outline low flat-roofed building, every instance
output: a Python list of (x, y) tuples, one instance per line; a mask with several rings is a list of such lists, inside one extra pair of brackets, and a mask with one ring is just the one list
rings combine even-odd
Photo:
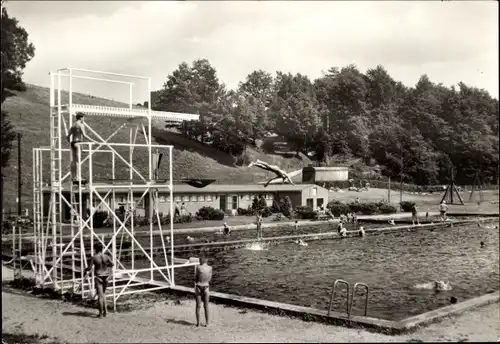
[[(272, 206), (274, 200), (279, 201), (287, 196), (291, 199), (293, 207), (302, 206), (307, 206), (315, 209), (328, 203), (328, 190), (315, 184), (299, 184), (295, 185), (283, 184), (272, 184), (268, 186), (248, 184), (247, 185), (211, 184), (202, 188), (198, 188), (185, 184), (176, 184), (173, 188), (173, 207), (176, 203), (180, 206), (184, 203), (185, 210), (193, 215), (201, 208), (207, 206), (229, 212), (241, 208), (245, 209), (252, 205), (253, 197), (262, 195), (266, 200), (267, 206)], [(111, 204), (112, 198), (111, 188), (102, 183), (98, 188), (100, 196), (106, 201), (107, 206), (101, 203), (99, 198), (93, 195), (92, 202), (99, 210), (106, 211), (110, 209), (117, 209), (123, 204), (126, 208), (129, 203), (129, 189), (126, 185), (114, 187), (115, 204)], [(149, 203), (149, 198), (147, 194), (140, 200), (147, 187), (134, 187), (134, 193), (133, 198), (135, 203), (136, 215), (143, 216), (148, 215)], [(158, 184), (151, 189), (158, 189), (158, 211), (166, 216), (170, 211), (170, 194), (166, 185)], [(46, 187), (44, 191), (44, 215), (48, 216), (50, 195), (50, 187)], [(86, 187), (82, 192), (85, 196), (83, 207), (88, 210), (90, 198)], [(64, 218), (69, 219), (69, 208), (63, 200), (63, 206)], [(70, 200), (69, 185), (63, 187), (63, 193), (68, 201)]]

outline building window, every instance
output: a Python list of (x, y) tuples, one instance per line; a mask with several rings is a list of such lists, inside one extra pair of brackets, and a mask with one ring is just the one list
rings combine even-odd
[(182, 201), (185, 202), (189, 201), (189, 196), (187, 195), (183, 195), (182, 197)]
[(312, 198), (308, 198), (306, 201), (306, 206), (309, 208), (314, 209), (314, 199)]
[(167, 202), (171, 202), (171, 197), (169, 196), (171, 195), (167, 196)]
[(199, 195), (198, 198), (199, 203), (200, 202), (204, 202), (205, 200), (205, 195)]
[(322, 207), (324, 203), (324, 199), (322, 198), (318, 198), (317, 201), (317, 206), (318, 208)]
[(208, 201), (212, 201), (212, 195), (206, 195), (206, 196), (205, 200)]
[(159, 196), (159, 202), (161, 203), (165, 203), (166, 201), (166, 197), (164, 196)]
[(176, 202), (180, 202), (181, 200), (181, 196), (174, 196), (174, 198)]
[(249, 194), (246, 194), (245, 196), (245, 200), (248, 201), (251, 199)]
[(197, 200), (197, 196), (195, 195), (191, 195), (190, 198), (191, 203), (192, 202), (196, 202)]
[(238, 196), (232, 196), (232, 209), (236, 210), (238, 207)]
[(313, 187), (312, 191), (312, 195), (315, 196), (317, 195), (317, 187)]

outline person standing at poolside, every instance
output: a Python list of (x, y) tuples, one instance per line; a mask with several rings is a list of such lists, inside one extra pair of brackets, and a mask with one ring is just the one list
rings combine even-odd
[(85, 268), (84, 273), (87, 274), (94, 266), (95, 278), (95, 286), (98, 297), (99, 313), (98, 318), (106, 317), (107, 313), (107, 307), (105, 293), (107, 286), (110, 273), (110, 268), (114, 266), (111, 258), (107, 254), (103, 253), (103, 247), (99, 242), (94, 245), (96, 254), (92, 256), (87, 267)]
[(418, 209), (416, 205), (417, 204), (413, 204), (412, 209), (411, 207), (412, 215), (412, 221), (413, 225), (415, 225), (415, 220), (419, 226), (420, 223), (419, 222), (418, 212)]
[(448, 210), (448, 206), (447, 206), (445, 201), (443, 200), (439, 206), (440, 213), (441, 217), (441, 221), (446, 221), (446, 214)]
[(257, 234), (257, 240), (261, 240), (262, 238), (262, 216), (259, 211), (256, 216), (256, 220)]
[(208, 260), (206, 256), (202, 256), (200, 260), (200, 265), (196, 266), (195, 273), (195, 287), (196, 307), (195, 311), (196, 317), (196, 326), (198, 327), (200, 324), (200, 314), (201, 304), (203, 303), (204, 307), (205, 317), (206, 322), (205, 327), (209, 325), (209, 284), (211, 280), (213, 271), (212, 267), (208, 265)]

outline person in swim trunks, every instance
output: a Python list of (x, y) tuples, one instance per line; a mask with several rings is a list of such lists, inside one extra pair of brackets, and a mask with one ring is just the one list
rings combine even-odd
[(441, 217), (441, 221), (445, 222), (447, 218), (446, 215), (448, 210), (448, 206), (447, 206), (445, 201), (443, 200), (439, 206), (440, 213)]
[(80, 143), (84, 141), (84, 139), (87, 141), (97, 143), (97, 142), (86, 135), (84, 121), (83, 123), (84, 114), (80, 112), (76, 114), (76, 120), (75, 122), (68, 132), (66, 138), (71, 147), (72, 158), (71, 159), (71, 171), (72, 179), (74, 182), (78, 181), (80, 166), (79, 154), (80, 150)]
[(415, 225), (415, 222), (419, 225), (418, 209), (416, 205), (417, 204), (413, 204), (411, 209), (412, 213), (412, 224)]
[(110, 268), (114, 266), (112, 260), (107, 254), (103, 253), (103, 249), (102, 244), (98, 243), (94, 245), (96, 254), (93, 256), (91, 258), (88, 265), (85, 270), (85, 273), (87, 273), (94, 267), (95, 278), (94, 279), (96, 290), (98, 297), (99, 313), (98, 317), (101, 318), (107, 316), (107, 306), (105, 297), (105, 293), (107, 286), (108, 280), (110, 273)]
[(195, 275), (195, 287), (196, 307), (195, 312), (197, 321), (196, 326), (200, 326), (200, 312), (201, 304), (203, 301), (206, 322), (205, 327), (209, 325), (209, 284), (211, 280), (212, 276), (212, 267), (208, 265), (208, 260), (206, 256), (202, 256), (200, 260), (200, 265), (196, 266)]

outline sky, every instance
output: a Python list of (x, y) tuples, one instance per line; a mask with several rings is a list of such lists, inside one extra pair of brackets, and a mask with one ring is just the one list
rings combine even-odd
[[(262, 69), (273, 74), (277, 71), (305, 74), (312, 79), (319, 77), (330, 68), (356, 64), (362, 72), (382, 64), (392, 77), (408, 86), (414, 86), (422, 74), (427, 74), (433, 82), (451, 86), (461, 81), (469, 85), (485, 89), (498, 99), (499, 86), (498, 5), (496, 1), (347, 1), (300, 2), (276, 1), (224, 1), (140, 2), (118, 1), (112, 2), (80, 1), (8, 1), (5, 5), (10, 15), (16, 17), (29, 34), (29, 39), (36, 47), (36, 55), (24, 70), (24, 80), (29, 83), (48, 87), (50, 83), (48, 72), (67, 67), (89, 69), (151, 77), (152, 90), (160, 89), (168, 76), (183, 62), (191, 63), (197, 58), (207, 58), (216, 69), (220, 80), (233, 90), (252, 71)], [(129, 100), (128, 86), (117, 84), (112, 87), (95, 82), (74, 81), (74, 90), (117, 100)], [(147, 100), (147, 83), (141, 82), (134, 86), (134, 102)]]

